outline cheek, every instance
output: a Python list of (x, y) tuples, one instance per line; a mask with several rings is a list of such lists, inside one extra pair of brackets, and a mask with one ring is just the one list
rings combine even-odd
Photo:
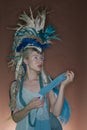
[(29, 64), (31, 67), (36, 65), (36, 62), (31, 60), (30, 62), (29, 60)]
[(28, 64), (31, 64), (32, 63), (32, 59), (28, 59)]

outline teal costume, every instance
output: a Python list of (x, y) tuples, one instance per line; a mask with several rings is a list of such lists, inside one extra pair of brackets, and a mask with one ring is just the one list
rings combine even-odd
[[(41, 79), (40, 78), (40, 83), (41, 89), (39, 93), (33, 92), (30, 91), (23, 86), (23, 79), (22, 79), (19, 92), (18, 92), (16, 100), (17, 108), (20, 110), (24, 108), (33, 98), (38, 97), (42, 97), (43, 95), (44, 99), (44, 106), (38, 109), (35, 109), (31, 110), (27, 116), (17, 123), (16, 130), (47, 130), (45, 129), (50, 130), (62, 130), (61, 124), (60, 123), (56, 117), (51, 113), (49, 113), (48, 108), (48, 106), (46, 98), (46, 93), (47, 93), (52, 89), (56, 87), (56, 85), (60, 84), (65, 78), (66, 80), (66, 78), (65, 74), (62, 74), (59, 76), (50, 83), (47, 86), (43, 88)], [(64, 107), (68, 108), (67, 106)], [(64, 118), (66, 118), (65, 116)]]
[[(16, 80), (20, 80), (20, 70), (22, 70), (22, 76), (26, 73), (26, 67), (23, 63), (23, 57), (22, 53), (27, 49), (30, 48), (34, 48), (40, 52), (41, 54), (45, 49), (50, 47), (50, 41), (54, 39), (55, 40), (59, 40), (60, 42), (60, 38), (55, 33), (55, 29), (50, 25), (48, 25), (45, 29), (46, 10), (40, 11), (36, 17), (35, 19), (30, 8), (30, 16), (29, 16), (25, 13), (18, 18), (23, 22), (18, 24), (19, 25), (15, 33), (14, 39), (13, 48), (12, 47), (14, 53), (9, 57), (12, 58), (14, 60), (15, 70), (15, 78)], [(23, 76), (21, 80), (21, 81), (19, 90), (16, 97), (16, 106), (18, 109), (19, 110), (23, 109), (33, 98), (38, 97), (43, 97), (44, 99), (44, 106), (38, 109), (35, 109), (31, 110), (27, 116), (17, 123), (16, 130), (62, 130), (62, 127), (60, 123), (56, 117), (51, 113), (48, 110), (48, 106), (46, 98), (46, 94), (51, 90), (53, 90), (55, 94), (59, 95), (58, 94), (59, 90), (58, 89), (56, 86), (60, 84), (62, 81), (66, 79), (66, 78), (65, 74), (62, 74), (52, 81), (53, 80), (49, 80), (52, 82), (48, 84), (48, 85), (44, 87), (44, 85), (40, 76), (40, 87), (41, 88), (40, 92), (36, 93), (30, 91), (26, 89), (23, 85)], [(65, 123), (69, 120), (70, 114), (70, 109), (67, 101), (64, 98), (64, 103), (62, 111), (60, 117), (61, 122)], [(26, 23), (25, 26), (23, 23), (24, 23)]]

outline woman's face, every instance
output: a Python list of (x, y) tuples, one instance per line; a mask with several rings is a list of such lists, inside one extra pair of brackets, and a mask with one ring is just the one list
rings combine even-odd
[(32, 50), (32, 51), (29, 52), (28, 56), (27, 63), (29, 67), (29, 69), (37, 72), (40, 72), (42, 68), (43, 64), (44, 57), (43, 54), (41, 54), (37, 52)]

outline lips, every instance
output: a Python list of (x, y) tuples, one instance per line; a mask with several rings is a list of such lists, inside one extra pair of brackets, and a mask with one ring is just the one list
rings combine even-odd
[(40, 68), (42, 68), (42, 63), (41, 65), (36, 65)]

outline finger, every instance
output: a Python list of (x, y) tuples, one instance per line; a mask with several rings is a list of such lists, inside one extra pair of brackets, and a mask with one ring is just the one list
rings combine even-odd
[(66, 74), (67, 78), (66, 80), (70, 82), (72, 82), (74, 77), (73, 73), (68, 71), (67, 72)]
[(69, 71), (70, 74), (74, 75), (74, 72), (73, 71)]
[(70, 72), (70, 76), (73, 80), (74, 76), (74, 74), (71, 70)]
[(33, 97), (32, 102), (37, 103), (40, 101), (41, 101), (41, 99), (37, 97), (38, 98), (34, 98)]
[(38, 99), (39, 98), (34, 98), (30, 101), (32, 102), (36, 102)]
[(35, 102), (38, 104), (43, 104), (45, 102), (43, 100), (39, 99)]
[(70, 81), (73, 81), (74, 77), (73, 75), (70, 75), (69, 78)]
[(45, 103), (39, 102), (35, 105), (38, 107), (42, 107), (44, 104)]
[(43, 99), (40, 99), (36, 100), (36, 103), (40, 105), (40, 104), (44, 104), (44, 100)]
[(71, 71), (67, 71), (67, 75), (71, 77), (74, 77), (74, 73)]
[(36, 107), (38, 108), (43, 107), (43, 104), (41, 104)]
[(75, 75), (73, 71), (72, 74), (72, 75), (74, 79), (74, 75)]

